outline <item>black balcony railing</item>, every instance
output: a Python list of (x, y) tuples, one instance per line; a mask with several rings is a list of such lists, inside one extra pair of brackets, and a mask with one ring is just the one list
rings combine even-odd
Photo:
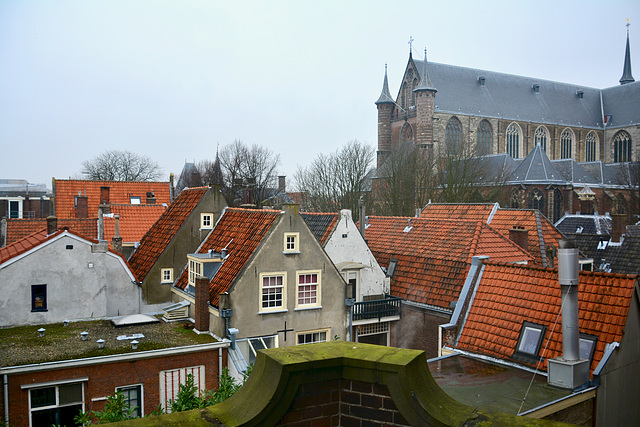
[(361, 320), (375, 319), (379, 320), (386, 317), (401, 316), (401, 298), (391, 296), (387, 296), (383, 299), (363, 302), (356, 302), (353, 307), (353, 321)]

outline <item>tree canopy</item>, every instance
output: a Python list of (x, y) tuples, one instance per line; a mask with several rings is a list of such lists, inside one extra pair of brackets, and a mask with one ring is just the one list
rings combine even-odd
[(156, 181), (160, 179), (163, 172), (161, 167), (149, 157), (141, 155), (125, 150), (107, 150), (93, 159), (82, 161), (82, 174), (85, 178), (90, 180), (111, 181)]

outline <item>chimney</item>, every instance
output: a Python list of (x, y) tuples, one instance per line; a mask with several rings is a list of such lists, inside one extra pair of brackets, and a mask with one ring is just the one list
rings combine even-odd
[(104, 217), (103, 206), (102, 204), (99, 208), (98, 213), (98, 240), (100, 241), (104, 241)]
[(101, 186), (100, 189), (100, 204), (109, 204), (110, 202), (110, 194), (109, 196), (110, 191), (110, 187), (106, 186)]
[(366, 226), (365, 219), (366, 221), (365, 209), (364, 198), (362, 195), (359, 200), (359, 224), (360, 232), (362, 236), (362, 238), (366, 240)]
[(31, 211), (31, 204), (28, 192), (28, 184), (27, 187), (27, 191), (25, 194), (23, 204), (23, 218), (29, 217), (29, 211)]
[(85, 195), (87, 194), (83, 195), (80, 192), (76, 197), (76, 218), (81, 219), (88, 218), (88, 197)]
[(619, 242), (622, 236), (626, 230), (626, 226), (627, 214), (611, 214), (612, 221), (611, 241), (615, 242)]
[(558, 262), (558, 280), (561, 287), (562, 333), (563, 353), (561, 357), (557, 357), (548, 361), (548, 383), (559, 387), (573, 389), (586, 383), (589, 379), (589, 360), (580, 359), (579, 336), (578, 292), (579, 278), (578, 250), (574, 240), (560, 240), (557, 254)]
[(47, 224), (47, 234), (50, 235), (56, 232), (57, 230), (57, 218), (54, 216), (50, 216), (46, 218)]
[(146, 204), (156, 204), (156, 200), (155, 195), (153, 189), (151, 192), (147, 192), (146, 195)]
[(279, 188), (280, 191), (282, 192), (286, 192), (286, 176), (278, 176)]
[(205, 276), (199, 276), (196, 278), (195, 295), (195, 305), (194, 309), (195, 329), (201, 332), (205, 332), (209, 331), (209, 312), (208, 308), (209, 302), (209, 285), (210, 279)]
[(526, 251), (528, 251), (528, 231), (524, 227), (520, 226), (515, 226), (509, 230), (509, 236), (510, 240), (516, 244), (521, 248)]
[(114, 216), (115, 224), (115, 234), (113, 238), (112, 239), (112, 246), (114, 251), (119, 253), (122, 254), (122, 248), (123, 250), (122, 241), (123, 240), (119, 233), (119, 222), (120, 218), (119, 214), (115, 214)]
[(175, 197), (174, 178), (174, 174), (172, 173), (170, 173), (170, 202), (174, 202), (173, 201)]

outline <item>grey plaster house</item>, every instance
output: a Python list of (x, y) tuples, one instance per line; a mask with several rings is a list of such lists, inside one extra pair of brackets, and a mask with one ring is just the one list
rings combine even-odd
[(66, 229), (57, 230), (54, 218), (49, 223), (49, 229), (41, 231), (0, 249), (0, 327), (31, 324), (43, 324), (73, 320), (112, 317), (143, 312), (149, 308), (144, 303), (134, 276), (123, 257), (107, 248), (107, 244), (86, 238)]
[[(267, 347), (287, 346), (332, 340), (336, 337), (345, 338), (347, 330), (346, 283), (299, 213), (297, 204), (289, 204), (282, 211), (227, 208), (207, 238), (195, 253), (187, 255), (188, 263), (172, 288), (175, 303), (188, 300), (197, 331), (208, 330), (219, 336), (233, 338), (238, 347), (233, 346), (229, 356), (234, 359), (234, 349), (239, 347), (246, 362), (253, 362), (256, 350)], [(243, 363), (237, 365), (241, 371)]]

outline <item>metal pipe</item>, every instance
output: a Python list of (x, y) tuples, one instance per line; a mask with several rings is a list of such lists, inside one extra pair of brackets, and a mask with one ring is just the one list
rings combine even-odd
[(8, 427), (9, 425), (9, 409), (8, 388), (8, 378), (7, 374), (4, 374), (3, 377), (4, 397), (5, 419), (5, 426)]
[(578, 297), (579, 269), (578, 264), (578, 250), (573, 240), (561, 240), (559, 243), (558, 256), (558, 279), (561, 286), (562, 304), (562, 325), (563, 347), (563, 358), (566, 360), (576, 360), (580, 359), (579, 345), (579, 330)]

